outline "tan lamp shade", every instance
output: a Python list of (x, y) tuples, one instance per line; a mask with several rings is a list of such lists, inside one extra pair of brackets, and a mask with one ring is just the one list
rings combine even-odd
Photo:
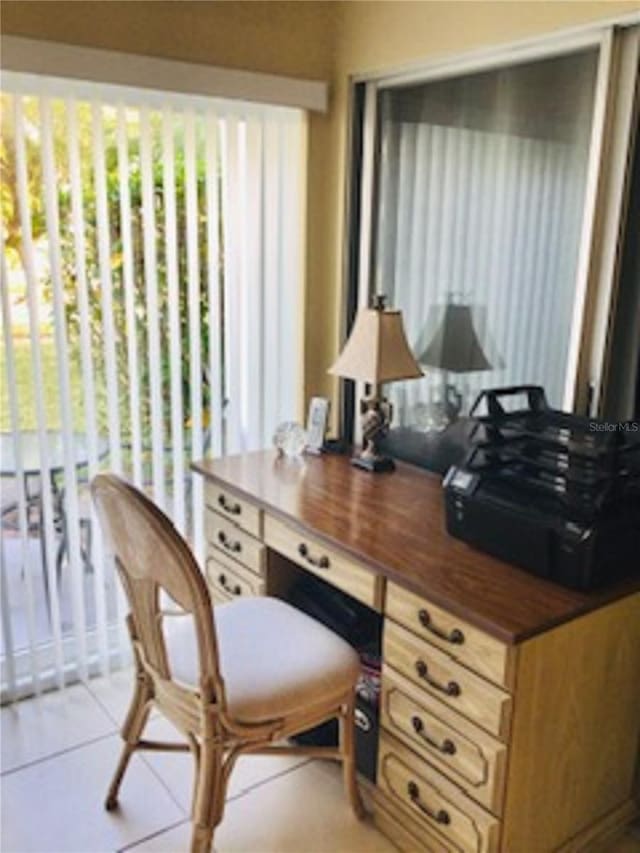
[(423, 375), (407, 343), (400, 311), (371, 308), (361, 308), (358, 313), (352, 331), (344, 348), (337, 360), (329, 370), (331, 374), (376, 385), (396, 380), (418, 378)]

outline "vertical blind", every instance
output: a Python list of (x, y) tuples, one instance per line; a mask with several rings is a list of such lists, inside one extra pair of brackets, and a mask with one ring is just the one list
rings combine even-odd
[[(467, 374), (456, 380), (468, 404), (482, 387), (535, 383), (543, 385), (552, 404), (562, 406), (575, 292), (598, 51), (588, 50), (576, 54), (397, 89), (383, 90), (379, 98), (379, 139), (378, 196), (374, 288), (390, 295), (392, 304), (402, 309), (409, 339), (417, 357), (424, 353), (435, 335), (448, 303), (470, 305), (475, 330), (492, 370)], [(396, 383), (388, 390), (396, 405), (396, 425), (419, 426), (421, 407), (440, 392), (438, 371), (424, 364), (428, 377), (414, 383)]]
[(9, 697), (117, 667), (127, 656), (122, 594), (101, 546), (100, 533), (88, 496), (88, 482), (101, 468), (123, 473), (165, 509), (201, 557), (203, 546), (202, 484), (188, 472), (191, 459), (268, 446), (277, 423), (298, 415), (300, 381), (299, 320), (301, 307), (306, 166), (306, 116), (301, 110), (120, 89), (6, 74), (3, 79), (2, 305), (4, 378), (2, 436), (2, 690)]

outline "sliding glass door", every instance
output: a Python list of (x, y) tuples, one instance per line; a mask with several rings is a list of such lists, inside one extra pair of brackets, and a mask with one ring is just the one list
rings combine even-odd
[(301, 380), (298, 325), (302, 296), (306, 115), (300, 110), (5, 73), (2, 96), (2, 322), (0, 423), (2, 488), (2, 696), (14, 696), (118, 666), (128, 653), (123, 604), (112, 565), (104, 554), (87, 484), (99, 469), (122, 473), (155, 499), (201, 555), (204, 551), (202, 483), (189, 470), (194, 458), (268, 446), (277, 423), (299, 416)]

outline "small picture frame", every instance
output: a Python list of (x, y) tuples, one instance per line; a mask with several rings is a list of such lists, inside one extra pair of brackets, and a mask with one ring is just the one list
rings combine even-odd
[(328, 424), (330, 406), (330, 402), (327, 398), (319, 397), (313, 397), (310, 401), (309, 405), (307, 425), (307, 444), (306, 451), (315, 454), (322, 453)]

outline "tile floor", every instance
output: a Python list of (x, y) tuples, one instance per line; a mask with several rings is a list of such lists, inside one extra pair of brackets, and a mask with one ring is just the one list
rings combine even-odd
[[(131, 695), (131, 674), (126, 672), (54, 693), (3, 708), (0, 713), (2, 757), (1, 850), (5, 853), (110, 853), (114, 851), (181, 853), (188, 851), (190, 834), (189, 811), (193, 765), (189, 755), (140, 753), (133, 757), (121, 791), (119, 811), (110, 814), (103, 810), (104, 795), (120, 749), (118, 730)], [(344, 799), (339, 768), (332, 763), (302, 758), (258, 756), (240, 759), (232, 776), (224, 820), (216, 832), (215, 846), (218, 853), (391, 853), (396, 849), (368, 823), (357, 822)], [(157, 715), (150, 720), (147, 731), (149, 737), (174, 739), (180, 737), (165, 719)]]
[[(101, 805), (120, 747), (118, 728), (130, 699), (131, 674), (127, 672), (67, 689), (63, 694), (54, 693), (1, 709), (2, 778), (1, 847), (3, 853), (108, 853), (127, 850), (136, 853), (181, 853), (189, 849), (190, 826), (188, 816), (192, 778), (191, 760), (189, 755), (145, 753), (134, 756), (122, 789), (120, 810), (107, 814)], [(276, 758), (264, 756), (241, 758), (232, 777), (224, 820), (217, 831), (215, 843), (217, 853), (391, 853), (396, 849), (369, 824), (356, 822), (343, 796), (339, 767), (329, 762), (288, 757)], [(633, 830), (608, 853), (640, 853), (640, 830)], [(164, 719), (156, 715), (149, 723), (148, 736), (171, 739), (176, 734)]]

